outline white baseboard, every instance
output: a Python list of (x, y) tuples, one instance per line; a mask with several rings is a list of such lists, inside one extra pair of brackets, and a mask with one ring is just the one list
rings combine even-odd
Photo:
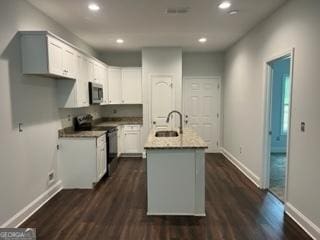
[(23, 222), (24, 222), (33, 214), (47, 202), (60, 191), (62, 190), (62, 183), (63, 182), (59, 181), (56, 183), (29, 204), (17, 213), (3, 224), (0, 227), (1, 228), (12, 228), (20, 226)]
[(315, 240), (320, 239), (320, 228), (314, 224), (311, 220), (304, 215), (290, 203), (286, 203), (285, 206), (285, 210), (286, 214), (298, 224), (308, 235)]
[(147, 216), (191, 216), (204, 217), (207, 215), (204, 213), (159, 213), (147, 212)]
[(259, 188), (261, 188), (260, 183), (260, 177), (259, 177), (256, 175), (242, 163), (235, 157), (225, 149), (221, 147), (220, 150), (223, 155), (235, 166), (252, 182)]

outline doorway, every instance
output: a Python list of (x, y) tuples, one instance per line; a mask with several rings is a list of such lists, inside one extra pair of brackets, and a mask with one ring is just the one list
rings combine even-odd
[(208, 146), (207, 152), (214, 153), (219, 152), (220, 142), (219, 144), (220, 134), (220, 77), (184, 77), (183, 82), (183, 110), (185, 118), (184, 124), (186, 127), (190, 127), (194, 129), (207, 144)]
[(172, 82), (173, 80), (173, 76), (167, 75), (151, 75), (151, 85), (152, 83), (151, 90), (151, 118), (153, 130), (154, 129), (158, 131), (161, 130), (167, 130), (170, 128), (173, 121), (167, 122), (166, 121), (169, 112), (174, 111), (174, 103), (173, 86)]
[(267, 187), (270, 192), (283, 202), (285, 202), (286, 196), (287, 173), (288, 161), (288, 148), (290, 125), (291, 86), (292, 84), (292, 54), (290, 53), (274, 59), (268, 62), (267, 63), (268, 71), (269, 93), (269, 100), (268, 117), (269, 121), (268, 128), (267, 165), (268, 172)]

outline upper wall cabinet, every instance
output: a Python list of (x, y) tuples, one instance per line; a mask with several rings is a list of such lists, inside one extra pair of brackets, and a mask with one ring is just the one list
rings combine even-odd
[(141, 104), (142, 102), (142, 77), (141, 68), (123, 68), (122, 71), (122, 103), (129, 104)]
[(108, 74), (108, 82), (109, 104), (142, 104), (142, 85), (141, 68), (129, 68), (109, 67)]
[(122, 102), (122, 96), (121, 83), (122, 75), (121, 68), (117, 67), (109, 67), (108, 72), (108, 90), (109, 100), (109, 104), (121, 104)]
[(89, 93), (88, 89), (89, 69), (89, 59), (84, 55), (80, 53), (77, 53), (77, 68), (78, 70), (76, 74), (76, 80), (64, 79), (60, 79), (57, 83), (58, 102), (58, 106), (62, 108), (74, 108), (85, 107), (89, 106)]
[(44, 32), (22, 32), (21, 40), (22, 62), (22, 72), (25, 74), (34, 74), (45, 75), (54, 77), (59, 78), (66, 78), (75, 79), (77, 71), (77, 57), (76, 53), (77, 51), (62, 41)]

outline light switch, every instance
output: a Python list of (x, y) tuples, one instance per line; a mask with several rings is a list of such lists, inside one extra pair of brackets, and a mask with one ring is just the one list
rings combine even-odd
[(301, 122), (301, 124), (300, 128), (301, 132), (305, 132), (305, 122)]

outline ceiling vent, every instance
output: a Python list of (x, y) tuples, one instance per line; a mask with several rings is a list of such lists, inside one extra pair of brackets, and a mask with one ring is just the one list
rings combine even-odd
[(175, 8), (167, 8), (165, 12), (167, 14), (185, 14), (189, 12), (190, 8), (188, 7), (179, 7)]

